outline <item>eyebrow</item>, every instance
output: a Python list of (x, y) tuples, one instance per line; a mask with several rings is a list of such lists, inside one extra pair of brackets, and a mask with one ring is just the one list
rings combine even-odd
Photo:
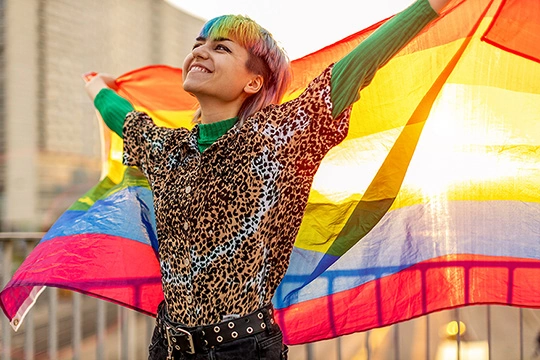
[(222, 37), (217, 37), (219, 38), (215, 38), (214, 41), (231, 41), (232, 43), (232, 40), (228, 38)]
[[(234, 41), (228, 38), (223, 37), (219, 37), (212, 40), (215, 41), (232, 41), (230, 42)], [(200, 36), (196, 38), (196, 41), (205, 41), (208, 39), (202, 36)]]

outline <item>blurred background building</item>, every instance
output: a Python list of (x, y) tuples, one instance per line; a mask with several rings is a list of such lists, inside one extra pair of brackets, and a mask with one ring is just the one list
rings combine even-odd
[(97, 183), (101, 169), (99, 131), (93, 106), (85, 92), (81, 75), (89, 71), (107, 72), (116, 76), (139, 67), (158, 63), (180, 67), (204, 21), (185, 13), (162, 0), (0, 0), (0, 214), (2, 231), (44, 231), (81, 195)]

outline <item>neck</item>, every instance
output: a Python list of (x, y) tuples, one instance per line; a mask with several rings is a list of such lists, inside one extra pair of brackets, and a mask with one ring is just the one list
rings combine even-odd
[(232, 118), (237, 116), (240, 109), (245, 99), (239, 99), (235, 101), (231, 102), (223, 102), (218, 100), (214, 98), (208, 99), (200, 99), (198, 98), (201, 111), (201, 124), (208, 124)]

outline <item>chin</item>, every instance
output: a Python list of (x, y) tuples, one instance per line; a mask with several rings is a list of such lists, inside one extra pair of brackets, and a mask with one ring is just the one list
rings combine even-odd
[(197, 98), (197, 95), (203, 93), (200, 87), (194, 86), (193, 84), (185, 83), (183, 85), (184, 92), (185, 91), (192, 96), (196, 98)]
[(191, 84), (189, 80), (188, 81), (184, 81), (183, 85), (183, 89), (187, 92), (191, 94), (193, 94), (194, 90), (195, 92), (197, 88), (194, 84)]

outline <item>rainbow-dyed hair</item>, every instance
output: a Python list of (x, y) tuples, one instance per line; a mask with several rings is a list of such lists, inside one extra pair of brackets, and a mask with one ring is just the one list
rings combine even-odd
[(228, 38), (236, 42), (247, 50), (250, 55), (246, 65), (249, 70), (264, 77), (263, 85), (260, 91), (246, 99), (238, 114), (239, 121), (243, 121), (248, 117), (270, 104), (276, 104), (280, 102), (291, 81), (290, 61), (284, 50), (280, 47), (270, 33), (250, 18), (240, 15), (224, 15), (209, 20), (203, 27), (199, 36), (208, 39)]

